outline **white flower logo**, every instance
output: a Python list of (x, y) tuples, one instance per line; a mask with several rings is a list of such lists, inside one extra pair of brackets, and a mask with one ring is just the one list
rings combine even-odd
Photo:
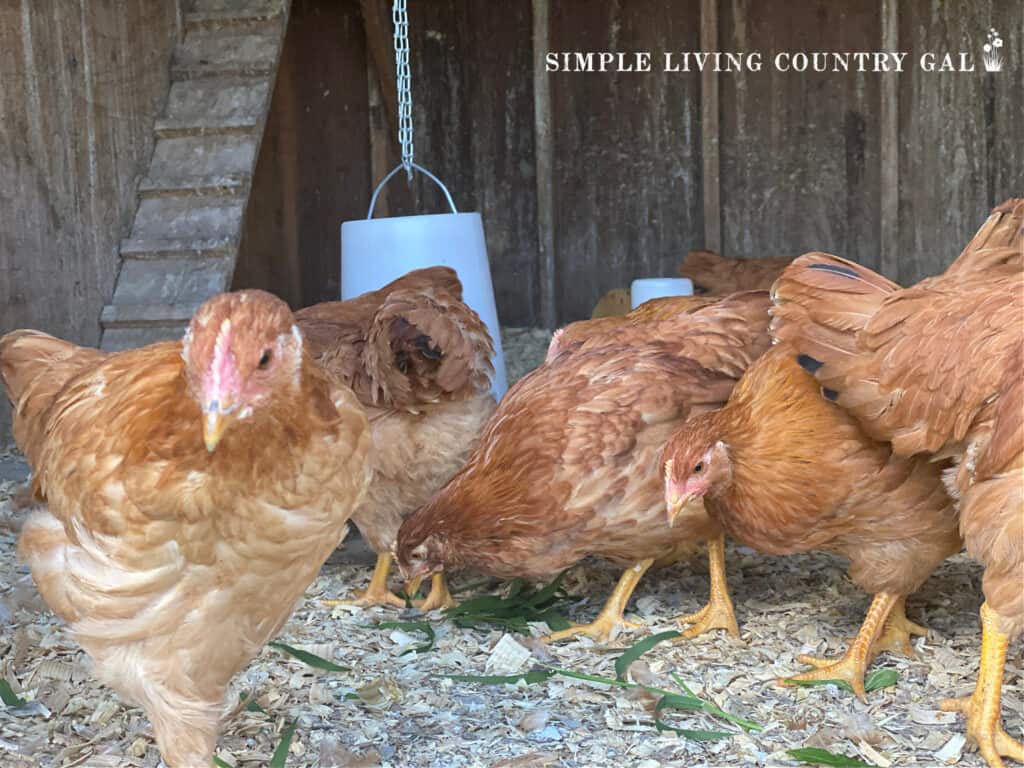
[(983, 46), (983, 64), (987, 72), (1001, 72), (1003, 64), (1003, 58), (1000, 50), (1003, 46), (1004, 42), (995, 28), (989, 28), (987, 35), (987, 41)]

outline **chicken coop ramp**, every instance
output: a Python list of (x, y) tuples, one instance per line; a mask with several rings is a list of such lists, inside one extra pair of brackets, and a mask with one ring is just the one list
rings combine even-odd
[(230, 288), (244, 216), (287, 23), (288, 0), (196, 0), (184, 17), (183, 34), (172, 59), (169, 94), (164, 114), (156, 120), (154, 149), (148, 172), (138, 188), (138, 205), (130, 234), (120, 245), (121, 264), (112, 299), (101, 311), (102, 349), (114, 351), (181, 336), (196, 308), (209, 297)]

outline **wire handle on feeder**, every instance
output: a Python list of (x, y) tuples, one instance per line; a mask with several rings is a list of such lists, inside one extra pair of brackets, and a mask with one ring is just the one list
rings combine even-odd
[(392, 11), (394, 30), (394, 45), (395, 53), (398, 119), (398, 136), (401, 147), (401, 163), (406, 171), (409, 180), (412, 181), (414, 156), (412, 110), (411, 79), (409, 60), (409, 50), (407, 0), (394, 0)]

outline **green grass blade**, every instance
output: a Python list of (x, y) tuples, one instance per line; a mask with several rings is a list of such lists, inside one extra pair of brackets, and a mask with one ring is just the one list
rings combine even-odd
[(561, 585), (564, 578), (568, 571), (567, 569), (558, 574), (552, 581), (529, 598), (527, 602), (532, 607), (536, 607), (544, 603), (557, 599), (562, 589)]
[(897, 670), (893, 668), (883, 668), (872, 671), (867, 677), (865, 681), (865, 691), (868, 692), (878, 690), (895, 685), (899, 678), (899, 674)]
[(667, 640), (680, 637), (680, 632), (669, 630), (645, 638), (632, 645), (620, 656), (615, 660), (615, 670), (617, 679), (626, 681), (629, 667), (645, 653), (658, 644)]
[(13, 689), (6, 679), (0, 677), (0, 699), (6, 707), (18, 707), (25, 706), (26, 702), (15, 693)]
[[(895, 685), (899, 677), (898, 671), (889, 667), (872, 671), (865, 679), (865, 691), (870, 692)], [(849, 683), (844, 680), (833, 679), (819, 680), (804, 680), (793, 678), (786, 678), (786, 682), (801, 687), (815, 687), (833, 685), (852, 694), (853, 690)]]
[(542, 682), (554, 676), (554, 671), (543, 669), (537, 669), (514, 675), (444, 675), (445, 678), (460, 682), (466, 682), (490, 685), (515, 684), (521, 680), (531, 684)]
[(542, 664), (543, 667), (559, 675), (588, 682), (599, 683), (617, 687), (626, 688), (641, 687), (636, 684), (616, 679), (582, 673), (567, 669), (547, 664)]
[(242, 692), (239, 697), (239, 703), (244, 705), (244, 709), (251, 712), (258, 712), (266, 714), (265, 711), (252, 696), (252, 692)]
[(714, 741), (729, 738), (734, 735), (726, 732), (699, 730), (694, 730), (675, 727), (670, 725), (660, 718), (655, 720), (655, 727), (659, 732), (670, 731), (684, 738), (696, 741)]
[(872, 764), (844, 755), (834, 753), (818, 748), (798, 748), (787, 751), (787, 754), (802, 763), (814, 765), (830, 766), (834, 768), (878, 768)]
[(705, 702), (695, 696), (691, 696), (675, 694), (669, 694), (661, 697), (657, 703), (655, 709), (656, 713), (664, 709), (698, 710), (703, 711), (705, 708)]
[(281, 642), (269, 642), (269, 646), (290, 655), (309, 666), (326, 671), (335, 672), (347, 672), (351, 669), (336, 664), (315, 654), (299, 649), (293, 647)]
[(763, 726), (755, 722), (747, 720), (731, 714), (723, 710), (712, 702), (700, 699), (675, 672), (670, 675), (676, 683), (685, 693), (689, 697), (700, 700), (706, 712), (750, 731), (756, 731), (763, 730)]
[(282, 738), (274, 752), (269, 764), (269, 768), (284, 768), (287, 758), (289, 750), (296, 728), (296, 722), (292, 721), (285, 729), (282, 734)]
[(436, 638), (435, 632), (433, 627), (428, 621), (389, 621), (377, 623), (376, 627), (380, 629), (396, 629), (414, 631), (425, 634), (427, 638), (427, 642), (422, 645), (406, 649), (399, 655), (405, 655), (408, 653), (422, 653), (430, 650), (433, 648)]
[(217, 768), (235, 768), (231, 764), (216, 756), (214, 756), (214, 763)]

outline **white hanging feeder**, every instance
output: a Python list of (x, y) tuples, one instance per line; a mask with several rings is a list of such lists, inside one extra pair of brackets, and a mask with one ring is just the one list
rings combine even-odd
[[(393, 8), (399, 112), (399, 136), (402, 147), (402, 162), (384, 177), (374, 191), (366, 219), (343, 222), (341, 226), (341, 299), (345, 300), (379, 288), (412, 270), (434, 266), (448, 266), (456, 271), (463, 285), (463, 300), (478, 314), (489, 330), (495, 349), (492, 387), (495, 397), (500, 399), (507, 387), (500, 332), (481, 216), (477, 213), (459, 213), (447, 188), (435, 175), (413, 161), (410, 75), (409, 77), (406, 0), (396, 0)], [(441, 186), (451, 213), (372, 219), (375, 205), (382, 188), (404, 167), (410, 180), (415, 169)]]

